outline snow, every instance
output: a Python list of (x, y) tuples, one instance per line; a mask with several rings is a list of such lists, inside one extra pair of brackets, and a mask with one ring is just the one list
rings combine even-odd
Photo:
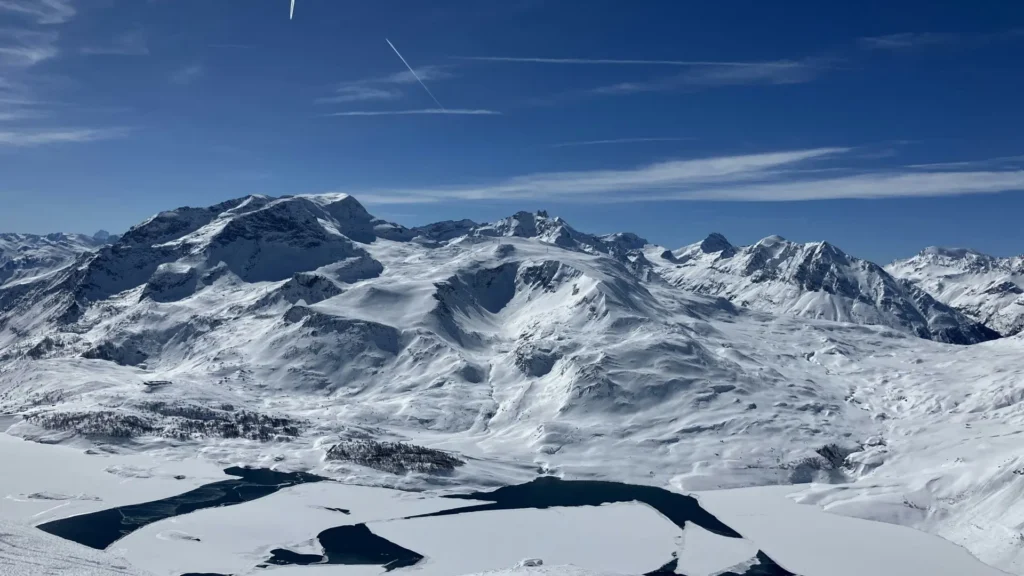
[(417, 575), (442, 576), (512, 566), (524, 558), (539, 558), (546, 564), (571, 564), (579, 567), (624, 574), (641, 574), (655, 569), (671, 559), (671, 554), (676, 551), (680, 529), (647, 506), (629, 503), (593, 507), (492, 511), (407, 520), (371, 523), (369, 527), (375, 533), (425, 556), (426, 560), (416, 566)]
[(1014, 335), (1024, 330), (1024, 255), (1008, 258), (998, 258), (970, 250), (929, 247), (914, 257), (889, 264), (886, 268), (893, 275), (911, 281), (943, 302), (959, 310), (970, 317), (1005, 335)]
[[(313, 541), (319, 532), (333, 527), (429, 513), (474, 504), (471, 500), (456, 500), (379, 488), (326, 483), (316, 483), (297, 486), (241, 505), (225, 508), (210, 508), (143, 527), (112, 546), (110, 550), (158, 576), (195, 572), (242, 574), (251, 572), (270, 556), (270, 549), (281, 548), (307, 553), (320, 553), (320, 546)], [(423, 553), (405, 540), (393, 540), (405, 547)], [(346, 508), (351, 514), (344, 514), (327, 508)], [(371, 523), (371, 530), (382, 535)]]
[(4, 473), (0, 475), (0, 519), (37, 524), (56, 519), (134, 503), (160, 499), (190, 490), (201, 485), (227, 478), (217, 466), (199, 459), (168, 460), (156, 454), (90, 454), (69, 447), (38, 444), (0, 433), (0, 454), (4, 463)]
[(784, 487), (763, 487), (700, 493), (696, 495), (703, 506), (753, 542), (783, 567), (804, 576), (905, 576), (909, 574), (927, 574), (931, 576), (1000, 576), (1005, 574), (978, 561), (964, 549), (921, 532), (903, 527), (826, 513), (816, 506), (801, 505), (786, 497), (797, 488)]
[(770, 236), (750, 246), (734, 247), (721, 234), (712, 234), (702, 242), (666, 253), (663, 248), (651, 246), (645, 251), (650, 261), (657, 263), (656, 271), (672, 285), (710, 296), (720, 296), (742, 306), (773, 313), (793, 314), (803, 317), (861, 324), (886, 326), (925, 338), (960, 344), (971, 344), (995, 338), (995, 334), (911, 284), (901, 283), (876, 264), (850, 256), (827, 242), (801, 244), (788, 241), (778, 236)]
[[(914, 574), (995, 576), (1003, 573), (982, 564), (961, 548), (933, 536), (907, 528), (827, 513), (817, 506), (797, 503), (821, 499), (816, 490), (857, 491), (857, 486), (765, 487), (697, 493), (701, 505), (746, 537), (740, 540), (718, 537), (689, 523), (683, 532), (646, 506), (630, 503), (590, 507), (494, 511), (411, 519), (407, 516), (477, 504), (473, 501), (439, 498), (437, 493), (410, 493), (375, 487), (326, 483), (302, 484), (241, 505), (208, 509), (154, 523), (130, 534), (102, 554), (26, 529), (25, 524), (159, 498), (192, 488), (193, 478), (168, 484), (170, 474), (196, 468), (200, 464), (155, 459), (147, 455), (89, 455), (64, 447), (25, 442), (0, 434), (0, 457), (19, 473), (3, 476), (0, 530), (14, 549), (56, 550), (39, 554), (49, 572), (43, 572), (32, 557), (0, 546), (0, 562), (15, 561), (16, 575), (59, 574), (133, 574), (174, 575), (194, 570), (251, 575), (264, 572), (256, 567), (276, 547), (307, 553), (319, 552), (313, 539), (319, 531), (339, 525), (367, 522), (372, 532), (427, 557), (412, 570), (424, 574), (455, 574), (493, 570), (510, 574), (636, 574), (655, 568), (652, 563), (678, 553), (679, 571), (696, 576), (745, 565), (759, 548), (789, 569), (805, 576), (888, 575)], [(381, 574), (380, 566), (274, 567), (274, 574)], [(88, 500), (73, 500), (75, 507), (53, 508), (70, 483), (91, 493)], [(507, 570), (526, 558), (542, 559), (544, 567)], [(27, 502), (24, 486), (48, 497)], [(86, 558), (94, 572), (74, 572)], [(349, 509), (350, 514), (333, 511), (328, 507)]]
[(0, 572), (5, 576), (146, 576), (146, 573), (134, 568), (113, 555), (83, 547), (26, 526), (0, 519)]
[(31, 282), (72, 263), (79, 256), (96, 249), (105, 242), (108, 238), (99, 239), (79, 234), (55, 234), (41, 235), (0, 233), (0, 286)]
[[(314, 471), (348, 482), (418, 489), (479, 488), (530, 480), (540, 471), (568, 478), (620, 480), (693, 491), (808, 482), (825, 483), (803, 497), (836, 513), (909, 526), (944, 537), (994, 566), (1024, 575), (1020, 541), (1024, 517), (1018, 431), (1024, 426), (1024, 341), (1020, 336), (963, 347), (936, 340), (980, 340), (978, 325), (908, 283), (824, 243), (801, 245), (770, 237), (751, 247), (734, 247), (719, 236), (672, 253), (632, 235), (589, 236), (544, 213), (519, 213), (496, 223), (448, 222), (411, 229), (374, 219), (352, 196), (271, 198), (254, 196), (212, 207), (171, 210), (133, 228), (120, 239), (65, 266), (0, 287), (0, 414), (22, 414), (8, 433), (57, 445), (81, 479), (62, 474), (59, 465), (38, 464), (61, 480), (48, 487), (2, 477), (3, 494), (93, 495), (102, 499), (2, 501), (21, 522), (92, 510), (136, 498), (118, 493), (120, 484), (145, 486), (139, 502), (183, 491), (233, 463)], [(338, 441), (365, 438), (413, 443), (454, 452), (468, 463), (445, 475), (389, 473), (323, 458)], [(136, 469), (159, 470), (152, 460), (199, 467), (181, 481), (105, 473), (115, 456), (82, 455), (86, 447), (141, 459)], [(154, 390), (144, 381), (170, 381)]]
[(466, 576), (608, 576), (607, 573), (592, 571), (573, 566), (553, 566), (546, 565), (538, 567), (519, 567), (512, 569), (481, 572)]
[(726, 538), (714, 534), (692, 523), (687, 525), (682, 536), (682, 544), (677, 555), (678, 562), (676, 571), (687, 576), (713, 576), (727, 570), (750, 562), (758, 553), (758, 545), (747, 539)]

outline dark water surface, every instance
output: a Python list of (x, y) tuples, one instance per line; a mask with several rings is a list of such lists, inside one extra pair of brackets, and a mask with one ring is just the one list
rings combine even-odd
[[(452, 498), (492, 502), (409, 517), (416, 518), (452, 515), (484, 511), (558, 507), (598, 506), (603, 504), (626, 502), (640, 502), (653, 508), (683, 530), (687, 522), (691, 522), (712, 533), (729, 538), (743, 538), (740, 534), (703, 509), (695, 498), (656, 487), (601, 481), (574, 481), (545, 476), (524, 484), (503, 487), (490, 492), (480, 492), (446, 496)], [(783, 568), (759, 550), (756, 557), (757, 562), (741, 573), (725, 572), (719, 576), (797, 576)], [(677, 559), (672, 560), (644, 576), (659, 576), (676, 575)]]
[[(290, 473), (234, 467), (224, 472), (237, 478), (209, 484), (177, 496), (151, 502), (120, 507), (45, 523), (38, 527), (44, 531), (97, 549), (105, 549), (119, 539), (142, 527), (157, 521), (207, 508), (234, 505), (264, 497), (289, 487), (328, 479), (307, 473)], [(448, 498), (482, 501), (486, 503), (409, 517), (416, 518), (465, 514), (484, 511), (562, 507), (597, 506), (611, 503), (634, 502), (645, 503), (683, 530), (689, 522), (722, 537), (743, 538), (740, 534), (702, 508), (695, 498), (655, 487), (599, 481), (573, 481), (550, 477), (541, 477), (525, 484), (503, 487), (492, 491), (453, 495)], [(339, 526), (320, 532), (317, 538), (323, 550), (323, 554), (304, 554), (281, 548), (272, 550), (271, 555), (260, 567), (267, 568), (273, 565), (380, 565), (387, 571), (415, 565), (425, 557), (373, 533), (365, 524)], [(720, 576), (796, 576), (759, 551), (753, 565), (741, 572), (724, 572)], [(651, 559), (652, 566), (662, 566), (643, 576), (676, 576), (677, 559), (673, 558), (666, 563), (664, 559)], [(193, 573), (182, 576), (223, 576), (227, 575)], [(350, 512), (344, 508), (327, 508), (345, 514)]]
[(161, 520), (207, 508), (235, 505), (267, 496), (285, 488), (305, 483), (328, 480), (322, 477), (306, 473), (286, 473), (263, 469), (233, 467), (225, 470), (226, 474), (238, 477), (205, 485), (188, 492), (161, 500), (124, 506), (62, 519), (42, 524), (37, 528), (49, 533), (102, 551), (121, 538), (147, 525)]
[(488, 501), (493, 503), (453, 509), (410, 517), (417, 518), (460, 514), (483, 511), (559, 507), (599, 506), (607, 503), (640, 502), (653, 508), (683, 530), (687, 522), (692, 522), (708, 531), (721, 536), (740, 539), (742, 536), (701, 507), (695, 498), (655, 487), (600, 481), (571, 481), (545, 476), (524, 484), (503, 487), (493, 491), (447, 496), (451, 498)]
[(372, 533), (365, 524), (333, 527), (320, 533), (317, 538), (324, 550), (324, 555), (299, 554), (285, 549), (271, 550), (272, 557), (265, 564), (284, 565), (336, 564), (347, 565), (379, 565), (384, 567), (386, 571), (414, 565), (425, 557)]

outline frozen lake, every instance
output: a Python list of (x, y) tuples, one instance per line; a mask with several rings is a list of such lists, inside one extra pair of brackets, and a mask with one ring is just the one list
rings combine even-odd
[[(906, 528), (829, 514), (815, 506), (798, 504), (788, 495), (801, 489), (789, 486), (706, 492), (689, 495), (657, 487), (542, 477), (528, 483), (491, 490), (446, 495), (341, 484), (312, 474), (236, 468), (221, 470), (205, 461), (169, 461), (142, 455), (87, 454), (78, 449), (31, 443), (0, 434), (0, 456), (15, 474), (0, 475), (0, 520), (35, 526), (95, 548), (154, 575), (179, 576), (183, 574), (362, 575), (387, 573), (448, 576), (511, 568), (527, 557), (543, 560), (546, 574), (559, 574), (551, 565), (573, 565), (576, 574), (657, 574), (773, 576), (843, 576), (928, 574), (932, 576), (996, 576), (1001, 574), (945, 540)], [(530, 567), (521, 573), (542, 573)]]

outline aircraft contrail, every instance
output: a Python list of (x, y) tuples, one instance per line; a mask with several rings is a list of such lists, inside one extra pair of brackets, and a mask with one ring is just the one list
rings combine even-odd
[(408, 63), (391, 42), (385, 37), (386, 41), (392, 49), (405, 65), (413, 76), (420, 84), (441, 110), (445, 110), (445, 108), (433, 94)]
[(295, 0), (291, 0), (290, 13), (289, 17), (291, 21), (291, 19), (293, 19), (294, 10), (295, 6)]

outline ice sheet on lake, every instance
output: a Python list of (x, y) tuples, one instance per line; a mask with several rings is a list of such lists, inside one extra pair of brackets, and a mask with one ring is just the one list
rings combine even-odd
[(802, 489), (794, 486), (775, 486), (705, 492), (697, 495), (702, 506), (743, 534), (782, 566), (803, 576), (905, 576), (918, 574), (932, 576), (1006, 576), (1003, 572), (982, 563), (964, 549), (938, 537), (901, 526), (831, 514), (816, 506), (799, 504), (786, 496)]
[[(137, 565), (158, 574), (178, 574), (192, 572), (207, 572), (241, 574), (252, 570), (269, 556), (272, 549), (283, 548), (302, 553), (321, 553), (320, 546), (314, 539), (322, 531), (334, 527), (427, 513), (474, 504), (474, 502), (380, 488), (344, 485), (337, 483), (316, 483), (295, 486), (266, 497), (228, 508), (211, 508), (146, 526), (114, 544), (113, 549)], [(326, 509), (325, 506), (349, 509), (349, 515)], [(169, 538), (170, 530), (190, 538)], [(377, 565), (375, 573), (383, 571)], [(333, 566), (339, 570), (349, 567)], [(395, 542), (409, 548), (404, 542)]]
[(368, 526), (377, 534), (427, 557), (417, 568), (418, 576), (444, 576), (513, 566), (523, 558), (540, 558), (546, 563), (571, 564), (585, 568), (628, 574), (641, 574), (655, 569), (669, 560), (679, 546), (680, 529), (649, 507), (634, 502), (591, 507), (488, 511), (456, 515), (373, 523)]
[(749, 540), (745, 539), (726, 538), (712, 533), (693, 523), (688, 523), (683, 533), (676, 571), (687, 576), (713, 576), (733, 567), (752, 561), (758, 552), (757, 546)]

